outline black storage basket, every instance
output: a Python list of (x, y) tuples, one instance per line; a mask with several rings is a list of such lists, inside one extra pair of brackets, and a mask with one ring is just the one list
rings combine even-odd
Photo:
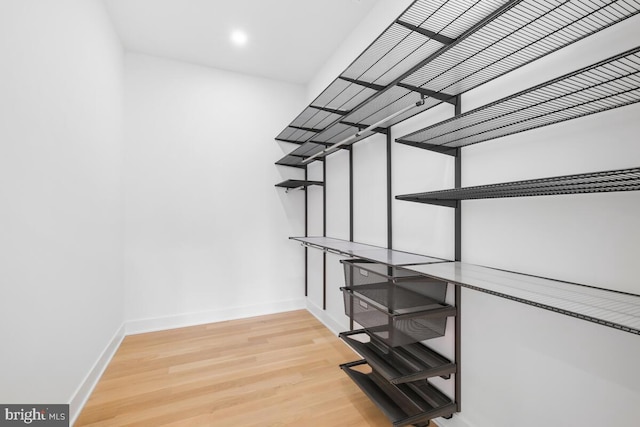
[(411, 291), (417, 294), (428, 297), (437, 302), (444, 302), (446, 297), (447, 283), (429, 278), (425, 276), (421, 276), (403, 269), (360, 259), (340, 260), (344, 267), (345, 283), (347, 288), (376, 284), (391, 284)]
[(399, 346), (443, 336), (445, 332), (447, 317), (455, 315), (455, 308), (409, 290), (387, 283), (340, 288), (344, 294), (345, 314), (392, 348)]

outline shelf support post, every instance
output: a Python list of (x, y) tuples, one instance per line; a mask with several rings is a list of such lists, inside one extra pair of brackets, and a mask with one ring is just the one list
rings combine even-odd
[[(326, 206), (326, 192), (327, 184), (326, 161), (323, 161), (323, 183), (324, 181), (323, 190), (323, 237), (326, 237), (326, 215), (327, 211)], [(323, 251), (323, 310), (326, 310), (327, 295), (326, 266), (326, 251)]]
[[(354, 240), (354, 208), (353, 165), (353, 145), (349, 147), (349, 239), (352, 243)], [(354, 323), (353, 318), (354, 317), (350, 316), (349, 323), (349, 327), (351, 331), (354, 329)], [(353, 299), (351, 299), (351, 303), (350, 312), (353, 313), (354, 308), (353, 303)], [(351, 278), (351, 283), (353, 283), (353, 272), (354, 271), (350, 270)]]
[(386, 172), (387, 176), (387, 249), (393, 249), (392, 217), (392, 144), (391, 127), (388, 127), (386, 134), (386, 164), (387, 168)]
[[(306, 245), (304, 248), (304, 265), (305, 277), (304, 281), (305, 297), (308, 297), (308, 248)], [(305, 237), (308, 237), (308, 191), (305, 191), (304, 202), (304, 210), (305, 232)], [(305, 164), (304, 169), (304, 177), (305, 181), (308, 181), (308, 168)]]
[[(457, 313), (455, 320), (455, 360), (457, 368), (455, 375), (455, 393), (456, 411), (461, 413), (461, 316), (461, 287), (456, 285), (454, 288), (454, 296)], [(458, 201), (455, 211), (455, 240), (454, 245), (455, 249), (455, 261), (461, 261), (461, 209), (462, 203)], [(457, 148), (455, 154), (455, 168), (454, 184), (455, 188), (461, 188), (462, 184), (461, 177), (462, 157), (461, 148)], [(462, 114), (461, 95), (455, 97), (455, 116)]]
[[(455, 209), (455, 241), (454, 245), (455, 249), (455, 261), (461, 261), (461, 207), (462, 203), (458, 202)], [(461, 148), (456, 148), (455, 153), (455, 169), (454, 184), (455, 188), (461, 188), (462, 184), (461, 179), (461, 171), (462, 161)], [(457, 95), (455, 98), (455, 108), (454, 113), (456, 117), (462, 114), (461, 95)]]

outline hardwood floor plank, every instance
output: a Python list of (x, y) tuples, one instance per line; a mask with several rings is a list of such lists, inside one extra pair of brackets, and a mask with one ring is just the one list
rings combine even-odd
[(160, 426), (174, 427), (203, 426), (227, 427), (302, 426), (337, 426), (388, 427), (391, 423), (337, 366), (359, 357), (305, 310), (286, 313), (137, 335), (126, 337), (74, 425), (91, 427)]

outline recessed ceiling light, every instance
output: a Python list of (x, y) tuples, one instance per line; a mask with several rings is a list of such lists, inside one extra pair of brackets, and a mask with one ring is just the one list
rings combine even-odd
[(248, 38), (247, 34), (243, 31), (239, 30), (234, 30), (231, 34), (231, 40), (235, 45), (239, 46), (243, 46), (247, 43), (248, 39)]

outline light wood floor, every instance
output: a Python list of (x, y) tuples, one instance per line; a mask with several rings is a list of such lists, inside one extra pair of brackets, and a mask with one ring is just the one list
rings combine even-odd
[(325, 427), (362, 426), (388, 426), (392, 425), (338, 367), (340, 363), (355, 360), (359, 357), (305, 310), (171, 330), (126, 337), (78, 419), (75, 426), (214, 426), (218, 427), (313, 426)]

